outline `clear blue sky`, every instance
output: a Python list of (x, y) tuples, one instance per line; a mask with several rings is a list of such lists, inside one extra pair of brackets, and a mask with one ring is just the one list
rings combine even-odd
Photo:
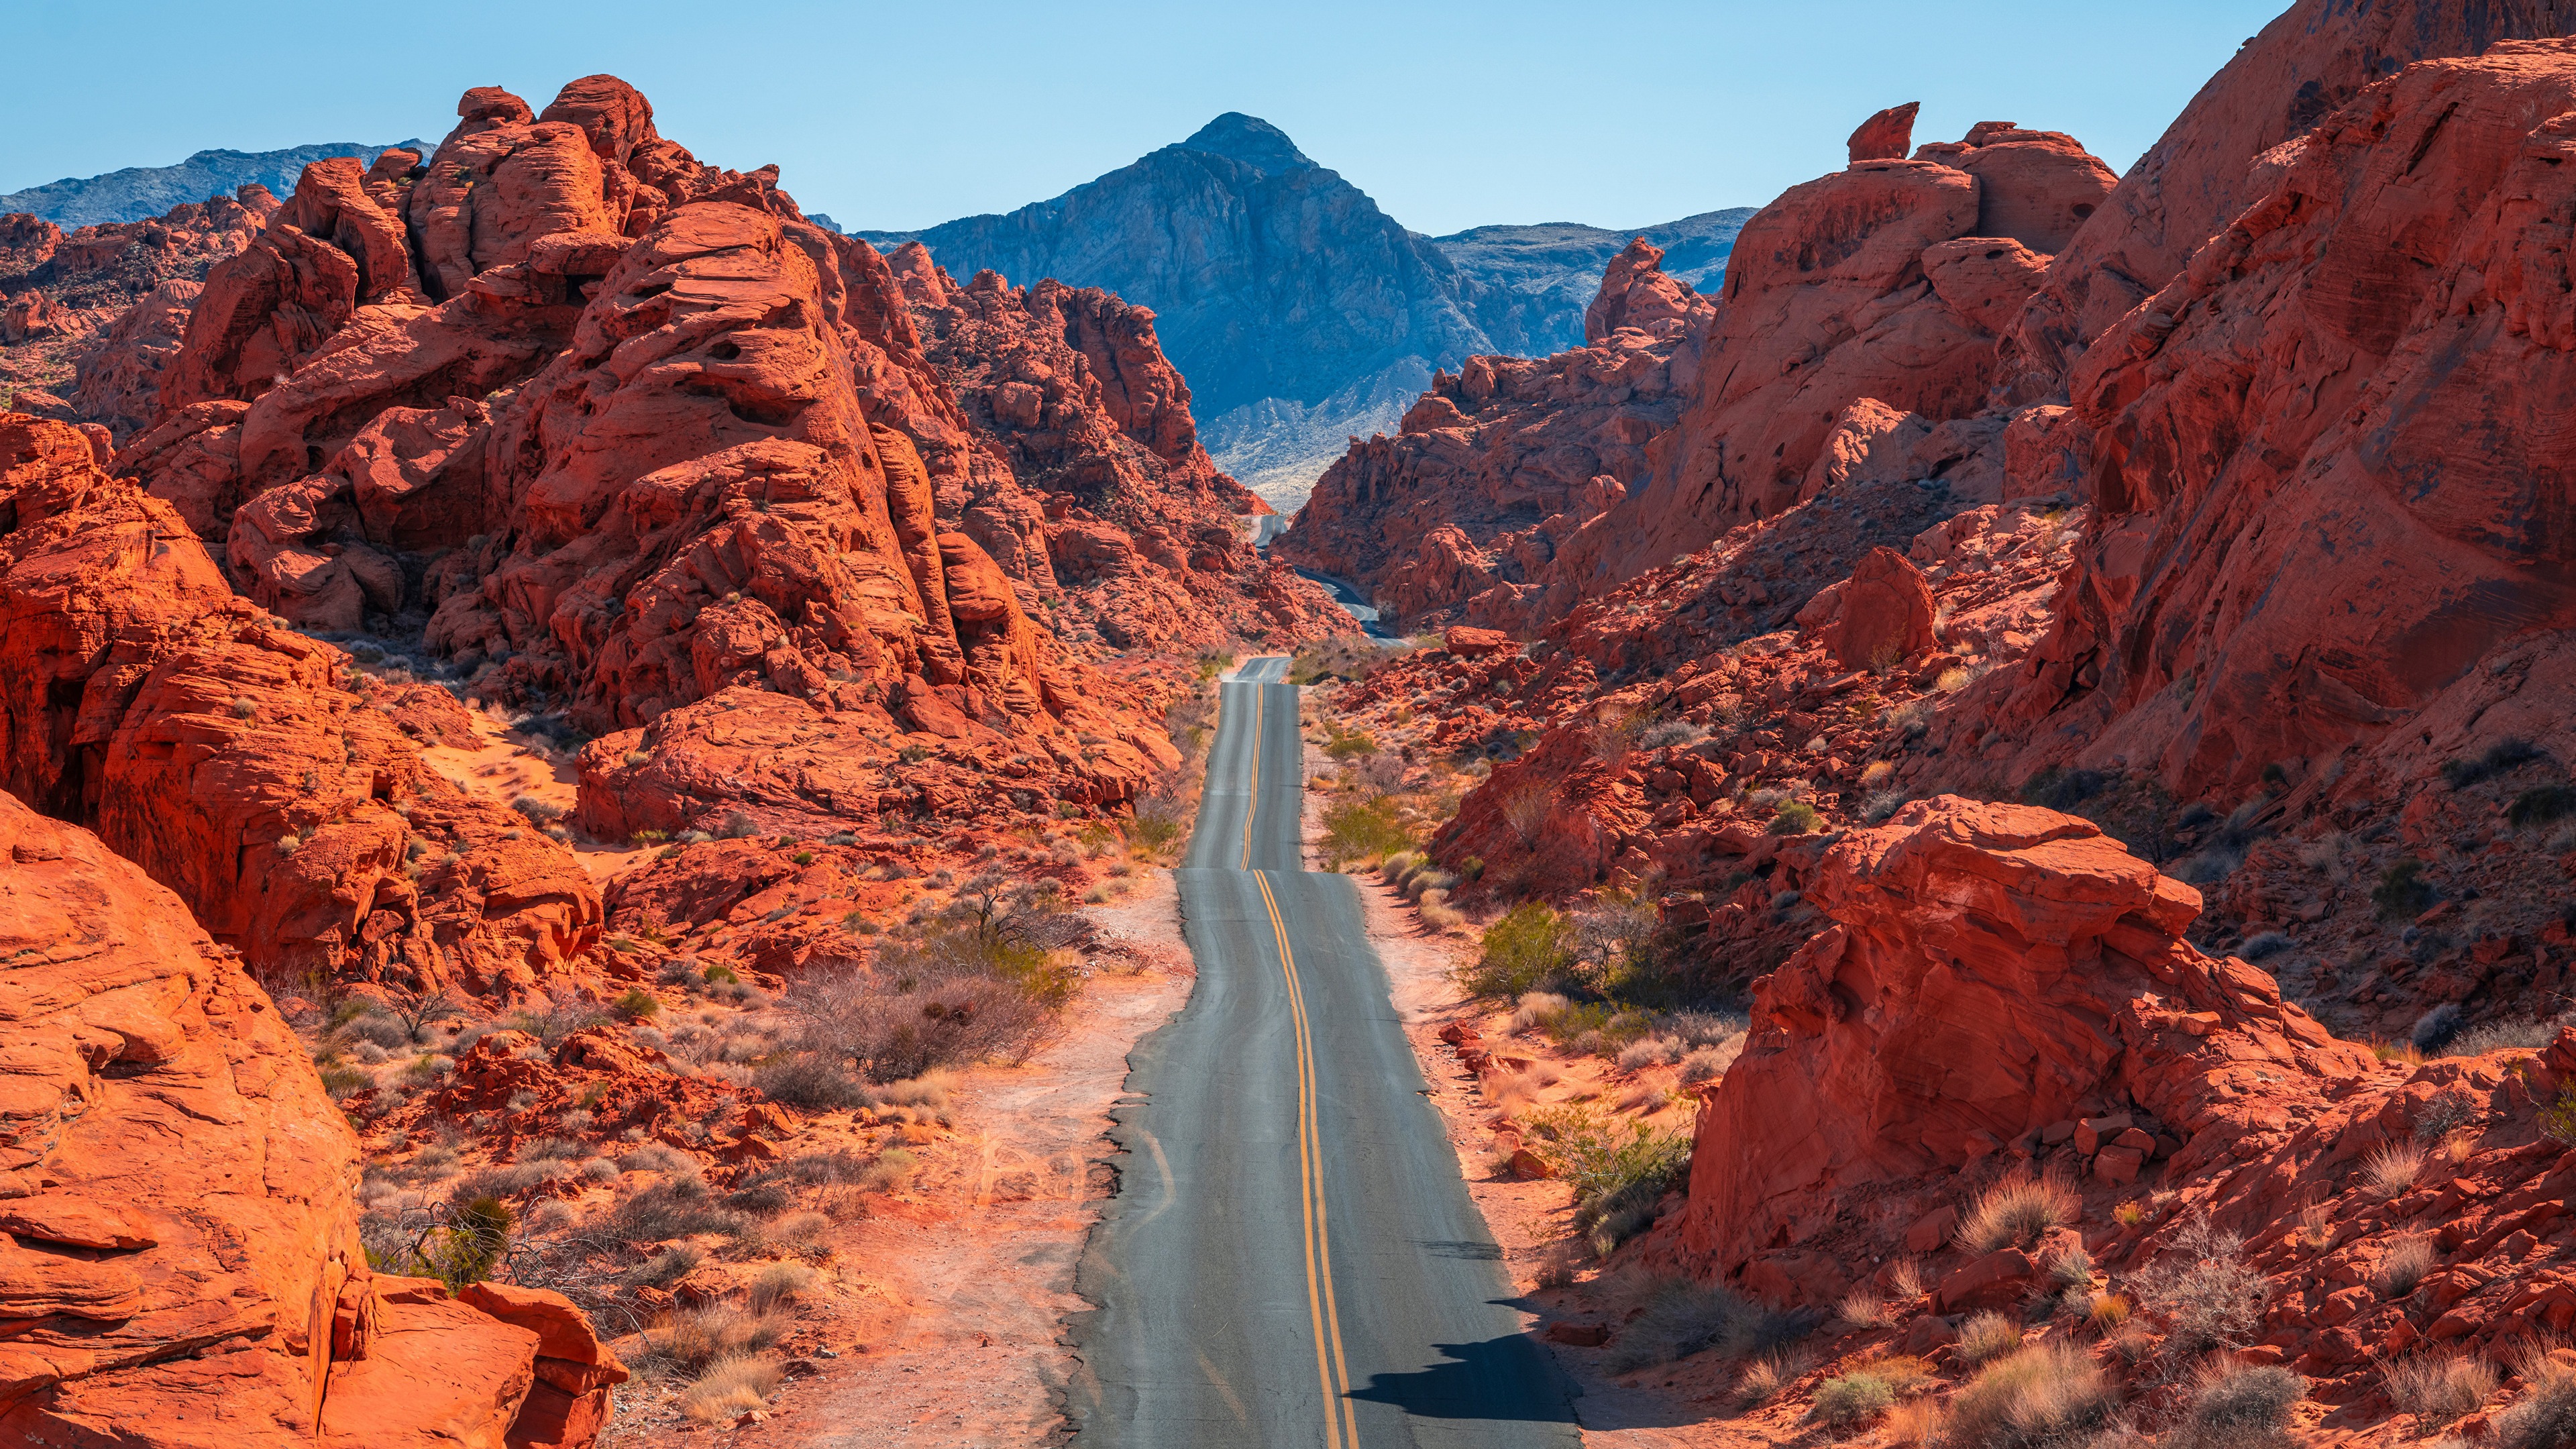
[(1814, 3), (1444, 4), (948, 4), (446, 3), (428, 7), (47, 3), (13, 18), (11, 79), (0, 91), (0, 192), (131, 165), (169, 164), (196, 150), (444, 136), (464, 87), (499, 83), (541, 106), (566, 79), (604, 69), (634, 82), (654, 103), (661, 130), (709, 162), (745, 169), (776, 161), (798, 202), (852, 227), (909, 228), (1049, 197), (1237, 109), (1269, 119), (1413, 229), (1437, 234), (1481, 223), (1568, 220), (1627, 227), (1768, 198), (1842, 163), (1844, 137), (1870, 111), (1908, 99), (1924, 102), (1916, 139), (1954, 139), (1983, 118), (2069, 132), (2125, 170), (2212, 72), (2288, 0), (2166, 0), (2149, 7), (2098, 0)]

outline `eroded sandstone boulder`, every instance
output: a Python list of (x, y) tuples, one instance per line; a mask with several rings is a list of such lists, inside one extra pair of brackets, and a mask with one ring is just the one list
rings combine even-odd
[[(568, 1301), (532, 1290), (484, 1288), (452, 1302), (439, 1284), (373, 1276), (357, 1238), (358, 1147), (298, 1041), (236, 959), (195, 924), (180, 900), (90, 834), (0, 796), (0, 969), (8, 988), (0, 1039), (15, 1067), (0, 1105), (8, 1145), (0, 1154), (0, 1296), (17, 1328), (5, 1345), (0, 1431), (29, 1443), (117, 1443), (183, 1449), (516, 1444), (522, 1425), (586, 1415), (591, 1442), (615, 1367)], [(549, 1362), (602, 1366), (596, 1387), (539, 1401), (530, 1388)]]

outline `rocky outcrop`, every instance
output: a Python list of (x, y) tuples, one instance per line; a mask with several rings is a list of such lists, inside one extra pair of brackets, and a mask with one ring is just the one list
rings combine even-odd
[(2198, 893), (2159, 874), (2087, 821), (2045, 810), (1944, 796), (1906, 806), (1885, 826), (1844, 836), (1803, 879), (1804, 898), (1831, 922), (1756, 986), (1747, 1049), (1710, 1098), (1699, 1124), (1683, 1241), (1732, 1273), (1766, 1250), (1814, 1239), (1861, 1189), (1968, 1165), (2018, 1142), (2028, 1156), (2051, 1123), (2122, 1115), (2169, 1140), (2103, 1171), (2134, 1173), (2148, 1156), (2177, 1155), (2182, 1169), (2226, 1156), (2261, 1123), (2233, 1100), (2262, 1072), (2264, 1111), (2277, 1111), (2296, 1082), (2309, 1102), (2377, 1067), (2369, 1052), (2337, 1042), (2256, 967), (2203, 955), (2178, 938), (2201, 908)]
[(389, 715), (392, 702), (367, 699), (340, 650), (292, 632), (233, 592), (175, 509), (96, 468), (90, 440), (66, 425), (0, 414), (0, 495), (10, 527), (0, 535), (0, 641), (10, 661), (0, 699), (6, 789), (28, 805), (93, 827), (107, 844), (182, 897), (206, 928), (263, 972), (343, 974), (413, 988), (507, 993), (558, 969), (597, 933), (599, 895), (569, 853), (496, 805), (470, 799), (426, 764)]
[[(143, 221), (212, 196), (233, 196), (242, 191), (289, 192), (303, 168), (317, 160), (354, 155), (363, 166), (390, 147), (343, 142), (303, 146), (258, 153), (217, 150), (200, 151), (174, 166), (128, 168), (88, 178), (71, 178), (0, 196), (0, 212), (26, 212), (65, 228), (105, 227)], [(396, 144), (417, 151), (426, 149), (423, 142), (409, 141)]]
[(2576, 30), (2576, 18), (2555, 0), (2519, 0), (2467, 6), (2424, 0), (2365, 5), (2299, 0), (2244, 45), (2205, 85), (2080, 229), (2004, 338), (1998, 382), (2005, 401), (2022, 405), (2063, 396), (2075, 361), (2124, 314), (2180, 275), (2193, 252), (2274, 186), (2281, 158), (2271, 154), (2404, 65), (2427, 58), (2475, 56), (2499, 41), (2563, 35)]
[[(607, 1386), (624, 1377), (568, 1301), (536, 1290), (480, 1289), (458, 1303), (437, 1283), (372, 1275), (360, 1246), (356, 1218), (357, 1143), (270, 1000), (173, 896), (84, 830), (41, 817), (14, 798), (0, 798), (0, 842), (10, 862), (0, 921), (13, 1002), (0, 1027), (12, 1064), (0, 1229), (8, 1246), (0, 1286), (17, 1327), (8, 1342), (0, 1430), (26, 1442), (252, 1446), (261, 1449), (521, 1442), (589, 1444), (604, 1416)], [(596, 1366), (596, 1384), (575, 1395), (531, 1391), (549, 1361)], [(538, 1440), (527, 1430), (568, 1419), (588, 1426), (569, 1437)]]
[[(2009, 324), (2048, 264), (2044, 248), (2061, 243), (2115, 185), (2112, 173), (2069, 138), (1996, 122), (1979, 125), (1960, 143), (1922, 147), (1913, 159), (1858, 158), (1843, 172), (1792, 188), (1747, 224), (1732, 253), (1717, 313), (1702, 342), (1696, 383), (1678, 427), (1657, 443), (1652, 478), (1564, 550), (1553, 578), (1578, 594), (1592, 594), (1699, 547), (1731, 526), (1793, 505), (1844, 410), (1866, 398), (1933, 424), (1969, 418), (1983, 408), (1995, 368), (1995, 328)], [(1899, 144), (1896, 123), (1873, 121), (1887, 135), (1856, 137), (1855, 154)]]
[(57, 416), (101, 423), (123, 438), (145, 426), (157, 410), (160, 374), (177, 352), (179, 336), (208, 271), (247, 247), (279, 205), (266, 189), (252, 184), (234, 195), (187, 203), (147, 220), (82, 226), (67, 234), (32, 215), (0, 219), (0, 387), (14, 382), (52, 390), (60, 405), (27, 400), (22, 411), (41, 407)]
[(1070, 289), (1049, 280), (1024, 290), (987, 271), (962, 288), (916, 243), (907, 243), (890, 259), (928, 357), (980, 436), (998, 444), (1018, 493), (1036, 503), (1043, 517), (1012, 516), (988, 505), (968, 507), (1043, 557), (1037, 565), (1062, 594), (1057, 619), (1118, 648), (1216, 648), (1235, 638), (1285, 645), (1347, 628), (1347, 618), (1318, 587), (1261, 558), (1237, 521), (1269, 507), (1215, 468), (1197, 434), (1189, 388), (1162, 353), (1151, 312), (1096, 289)]
[(2555, 572), (2567, 549), (2556, 522), (2571, 489), (2554, 419), (2576, 382), (2563, 262), (2549, 217), (2573, 201), (2563, 166), (2576, 125), (2576, 41), (2503, 41), (2476, 59), (2425, 61), (2364, 92), (2277, 159), (2277, 183), (2197, 253), (2190, 267), (2100, 338), (2073, 373), (2076, 418), (2096, 439), (2082, 481), (2098, 508), (2053, 632), (2004, 707), (2033, 756), (2126, 759), (2190, 794), (2243, 795), (2271, 771), (2302, 779), (2351, 746), (2376, 742), (2515, 640), (2576, 623), (2576, 605)]
[(1660, 272), (1661, 250), (1639, 239), (1612, 261), (1586, 318), (1588, 346), (1540, 360), (1470, 357), (1455, 376), (1443, 372), (1407, 414), (1397, 435), (1359, 442), (1319, 480), (1306, 506), (1272, 546), (1276, 556), (1350, 580), (1407, 628), (1458, 617), (1527, 632), (1570, 606), (1572, 599), (1543, 589), (1559, 549), (1648, 477), (1648, 442), (1673, 426), (1698, 375), (1698, 332), (1708, 325), (1712, 305)]

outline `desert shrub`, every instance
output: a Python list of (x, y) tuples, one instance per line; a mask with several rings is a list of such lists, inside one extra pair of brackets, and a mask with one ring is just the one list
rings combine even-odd
[(818, 1052), (793, 1052), (775, 1055), (753, 1066), (752, 1085), (769, 1099), (810, 1110), (827, 1110), (868, 1106), (872, 1099), (864, 1083), (840, 1062)]
[(2398, 859), (2384, 870), (2370, 895), (2380, 919), (2405, 919), (2420, 915), (2439, 900), (2438, 893), (2430, 882), (2423, 879), (2424, 863), (2411, 857)]
[(2438, 1263), (2435, 1240), (2430, 1235), (2412, 1234), (2401, 1236), (2391, 1243), (2381, 1257), (2376, 1276), (2377, 1285), (2384, 1296), (2391, 1299), (2408, 1297)]
[(1132, 846), (1145, 855), (1157, 855), (1175, 848), (1185, 839), (1189, 828), (1188, 803), (1175, 792), (1164, 790), (1145, 796), (1136, 802), (1131, 820), (1127, 823), (1126, 834)]
[(1865, 1370), (1856, 1370), (1822, 1380), (1815, 1389), (1811, 1417), (1837, 1430), (1848, 1429), (1884, 1413), (1897, 1402), (1894, 1387), (1884, 1378)]
[(751, 1313), (733, 1305), (717, 1304), (673, 1315), (644, 1333), (645, 1354), (649, 1362), (694, 1373), (719, 1360), (755, 1353), (774, 1344), (791, 1326), (781, 1317)]
[(1959, 1327), (1958, 1351), (1962, 1360), (1972, 1365), (1985, 1363), (2017, 1350), (2021, 1343), (2021, 1329), (1999, 1314), (1987, 1311), (1971, 1316)]
[(1514, 998), (1538, 990), (1570, 964), (1569, 926), (1565, 917), (1543, 902), (1527, 901), (1511, 908), (1482, 934), (1480, 959), (1466, 974), (1464, 984), (1473, 994)]
[(1325, 831), (1322, 847), (1323, 860), (1332, 868), (1379, 859), (1396, 852), (1410, 850), (1416, 843), (1394, 799), (1383, 797), (1338, 801), (1323, 811)]
[(2537, 1020), (2509, 1018), (2487, 1022), (2458, 1033), (2439, 1051), (2442, 1056), (2479, 1056), (2506, 1050), (2537, 1050), (2545, 1047), (2566, 1022), (2562, 1019)]
[(1737, 1379), (1736, 1390), (1738, 1398), (1747, 1405), (1759, 1405), (1775, 1398), (1793, 1377), (1789, 1365), (1776, 1357), (1766, 1357), (1748, 1363)]
[(1886, 1302), (1876, 1295), (1863, 1290), (1857, 1290), (1844, 1296), (1836, 1305), (1836, 1317), (1839, 1322), (1853, 1329), (1866, 1329), (1880, 1326), (1886, 1319), (1888, 1311)]
[(1950, 1442), (1962, 1449), (2033, 1449), (2077, 1442), (2102, 1429), (2110, 1420), (2116, 1401), (2099, 1368), (2084, 1353), (2061, 1341), (2023, 1348), (1986, 1366), (1951, 1402)]
[(1676, 1361), (1715, 1347), (1731, 1354), (1766, 1354), (1805, 1334), (1814, 1326), (1811, 1314), (1770, 1308), (1748, 1299), (1723, 1286), (1678, 1278), (1664, 1281), (1651, 1292), (1614, 1345), (1607, 1362), (1615, 1373)]
[(2517, 1359), (2517, 1369), (2527, 1385), (2515, 1404), (2493, 1417), (2493, 1438), (2497, 1449), (2568, 1449), (2576, 1444), (2576, 1373), (2548, 1357), (2545, 1340)]
[(759, 1409), (783, 1378), (782, 1366), (771, 1360), (742, 1354), (713, 1361), (683, 1392), (681, 1399), (684, 1414), (693, 1421), (712, 1424), (728, 1422), (748, 1410)]
[(2458, 1034), (2463, 1020), (2463, 1013), (2455, 1003), (2440, 1003), (2419, 1016), (2409, 1033), (2409, 1042), (2421, 1053), (2436, 1053)]
[(629, 1020), (649, 1020), (658, 1015), (662, 1005), (657, 998), (640, 988), (631, 988), (620, 996), (615, 1004), (617, 1011)]
[(747, 1305), (754, 1314), (767, 1315), (789, 1306), (813, 1285), (817, 1275), (811, 1267), (797, 1263), (779, 1263), (766, 1266), (756, 1275), (747, 1291)]
[(2544, 758), (2544, 753), (2528, 739), (2507, 736), (2476, 758), (2463, 757), (2446, 762), (2440, 769), (2444, 779), (2453, 789), (2461, 789), (2529, 762)]
[(1777, 836), (1791, 836), (1812, 833), (1820, 828), (1821, 816), (1813, 805), (1804, 801), (1792, 800), (1783, 804), (1767, 827), (1768, 833)]
[(1684, 1086), (1717, 1078), (1730, 1068), (1741, 1053), (1745, 1039), (1744, 1035), (1739, 1034), (1719, 1044), (1692, 1051), (1682, 1061), (1679, 1076)]
[(2416, 1416), (2419, 1434), (2446, 1427), (2480, 1408), (2498, 1387), (2498, 1375), (2493, 1366), (2478, 1358), (2452, 1353), (2438, 1353), (2396, 1363), (2388, 1368), (2384, 1382), (2391, 1401), (2402, 1411)]
[(2179, 1356), (2243, 1345), (2258, 1325), (2270, 1289), (2263, 1276), (2240, 1261), (2241, 1237), (2213, 1229), (2204, 1218), (2187, 1223), (2174, 1233), (2157, 1259), (2130, 1279), (2144, 1306), (2167, 1324), (2167, 1353)]
[(2264, 931), (2250, 938), (2240, 947), (2237, 953), (2241, 959), (2250, 962), (2257, 962), (2295, 946), (2295, 942), (2286, 934), (2276, 931)]
[(494, 1196), (460, 1194), (408, 1239), (388, 1238), (366, 1245), (370, 1266), (380, 1272), (438, 1278), (454, 1292), (488, 1277), (507, 1255), (517, 1219), (508, 1205)]
[(620, 1280), (624, 1284), (664, 1287), (684, 1277), (703, 1262), (705, 1255), (701, 1249), (690, 1245), (680, 1244), (665, 1248), (623, 1275)]
[(1980, 1193), (1958, 1230), (1958, 1243), (1969, 1252), (1981, 1254), (2030, 1243), (2050, 1228), (2076, 1221), (2082, 1201), (2069, 1185), (2053, 1177), (2036, 1177), (2017, 1169)]
[(2064, 812), (2073, 812), (2076, 807), (2098, 794), (2111, 783), (2111, 777), (2101, 772), (2090, 770), (2066, 770), (2061, 767), (2051, 766), (2036, 773), (2025, 783), (2020, 793), (2022, 802)]
[(2305, 1397), (2305, 1380), (2294, 1371), (2280, 1366), (2253, 1367), (2223, 1362), (2203, 1370), (2197, 1378), (2177, 1439), (2190, 1449), (2249, 1449), (2284, 1442), (2291, 1407)]
[(1605, 1255), (1617, 1242), (1650, 1222), (1657, 1201), (1687, 1176), (1692, 1146), (1689, 1132), (1657, 1129), (1638, 1121), (1619, 1126), (1584, 1108), (1570, 1105), (1533, 1112), (1527, 1122), (1537, 1140), (1535, 1150), (1575, 1192), (1575, 1227), (1593, 1238), (1596, 1248)]
[(707, 1233), (732, 1233), (742, 1225), (740, 1216), (716, 1204), (702, 1179), (676, 1175), (620, 1202), (610, 1213), (605, 1224), (612, 1235), (633, 1242), (660, 1242)]
[(2566, 784), (2554, 783), (2533, 788), (2518, 795), (2507, 808), (2507, 821), (2517, 829), (2554, 822), (2576, 813), (2576, 789)]
[(2427, 1154), (2422, 1145), (2410, 1141), (2388, 1143), (2366, 1154), (2361, 1169), (2362, 1185), (2371, 1195), (2383, 1199), (2393, 1199), (2410, 1189), (2423, 1168)]

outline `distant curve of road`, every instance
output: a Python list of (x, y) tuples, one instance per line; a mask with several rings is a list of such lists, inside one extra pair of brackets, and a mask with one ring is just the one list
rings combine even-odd
[(1112, 1137), (1123, 1150), (1120, 1187), (1079, 1264), (1076, 1290), (1097, 1307), (1074, 1318), (1072, 1341), (1081, 1367), (1067, 1391), (1075, 1443), (1088, 1449), (1198, 1449), (1230, 1445), (1510, 1449), (1580, 1444), (1563, 1379), (1544, 1350), (1523, 1333), (1499, 1250), (1474, 1206), (1367, 937), (1353, 882), (1302, 868), (1299, 689), (1284, 682), (1285, 659), (1254, 659), (1226, 684), (1196, 830), (1175, 882), (1198, 977), (1186, 1009), (1138, 1045)]

